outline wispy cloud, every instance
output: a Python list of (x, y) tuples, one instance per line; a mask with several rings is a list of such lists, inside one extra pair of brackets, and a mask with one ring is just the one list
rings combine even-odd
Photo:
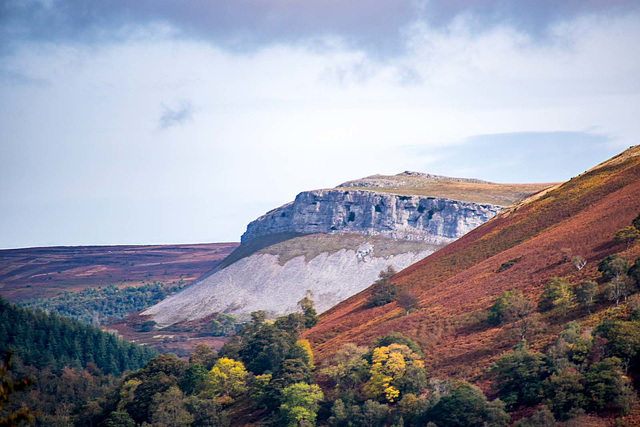
[(158, 123), (158, 128), (161, 130), (165, 130), (169, 128), (182, 125), (193, 119), (194, 108), (191, 102), (183, 102), (173, 108), (163, 105), (163, 110)]

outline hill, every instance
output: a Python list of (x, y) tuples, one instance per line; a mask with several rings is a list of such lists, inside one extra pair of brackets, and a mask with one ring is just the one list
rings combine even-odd
[[(475, 180), (443, 177), (417, 173), (404, 173), (388, 178), (367, 178), (349, 183), (349, 188), (340, 186), (333, 189), (306, 191), (297, 195), (294, 201), (270, 211), (250, 223), (241, 239), (242, 245), (213, 271), (195, 284), (143, 312), (162, 327), (175, 323), (194, 320), (221, 313), (232, 315), (241, 320), (248, 320), (252, 311), (263, 309), (272, 317), (292, 312), (308, 290), (312, 290), (318, 311), (323, 311), (370, 285), (381, 270), (390, 265), (397, 269), (402, 269), (458, 238), (491, 218), (503, 209), (503, 204), (548, 187), (552, 184), (511, 185), (493, 184)], [(484, 197), (494, 200), (502, 197), (500, 205), (467, 201)], [(371, 183), (386, 184), (387, 180), (394, 182), (385, 188)], [(453, 198), (439, 197), (446, 193)]]
[(235, 243), (215, 243), (209, 244), (132, 246), (83, 246), (31, 248), (0, 250), (0, 295), (12, 302), (32, 298), (46, 298), (55, 296), (62, 292), (77, 292), (89, 288), (96, 288), (114, 284), (119, 287), (136, 286), (156, 281), (168, 284), (182, 282), (186, 284), (192, 283), (204, 273), (212, 269), (216, 262), (222, 260), (239, 245)]
[[(490, 326), (486, 321), (487, 310), (503, 292), (518, 289), (529, 299), (537, 302), (545, 285), (553, 277), (564, 277), (570, 284), (601, 278), (596, 265), (608, 255), (619, 252), (628, 261), (640, 255), (640, 247), (636, 245), (628, 248), (613, 240), (615, 232), (631, 223), (640, 210), (640, 146), (636, 146), (563, 184), (521, 202), (449, 245), (397, 274), (394, 278), (400, 291), (412, 292), (418, 297), (418, 309), (408, 315), (395, 303), (367, 309), (367, 299), (373, 290), (367, 289), (339, 304), (323, 314), (318, 325), (306, 334), (319, 358), (325, 359), (331, 356), (345, 343), (367, 344), (391, 331), (401, 332), (418, 342), (426, 354), (425, 362), (433, 376), (475, 379), (501, 354), (518, 341), (505, 338), (505, 327)], [(572, 319), (558, 319), (549, 315), (542, 318), (548, 324), (532, 343), (533, 348), (542, 349), (555, 339), (563, 324)], [(610, 305), (603, 304), (595, 314), (573, 313), (573, 318), (580, 318), (587, 327), (594, 327)], [(573, 256), (580, 256), (588, 262), (584, 268), (578, 271), (570, 261)]]

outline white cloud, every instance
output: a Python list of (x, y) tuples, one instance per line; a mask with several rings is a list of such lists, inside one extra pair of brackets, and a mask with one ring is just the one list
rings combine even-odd
[[(0, 246), (52, 243), (143, 243), (172, 241), (237, 240), (248, 221), (295, 196), (299, 191), (336, 185), (343, 181), (375, 173), (395, 173), (429, 164), (402, 149), (407, 146), (461, 146), (474, 135), (532, 132), (596, 132), (613, 138), (616, 149), (636, 143), (640, 128), (638, 121), (640, 57), (636, 41), (640, 38), (637, 14), (600, 20), (585, 18), (553, 27), (554, 43), (541, 44), (509, 27), (497, 27), (479, 34), (466, 31), (468, 25), (460, 18), (444, 32), (420, 25), (406, 31), (408, 54), (391, 60), (373, 60), (363, 52), (330, 41), (323, 49), (275, 45), (250, 54), (233, 54), (192, 39), (175, 40), (156, 34), (129, 41), (90, 47), (71, 44), (25, 43), (5, 60), (5, 69), (25, 77), (0, 81), (0, 149), (0, 206), (5, 212), (0, 228)], [(40, 218), (41, 228), (22, 225), (16, 230), (16, 218)], [(158, 119), (165, 113), (168, 123), (182, 123), (158, 132)], [(439, 165), (441, 173), (460, 170), (454, 165)], [(34, 206), (48, 206), (34, 214)], [(104, 217), (105, 207), (115, 214)]]

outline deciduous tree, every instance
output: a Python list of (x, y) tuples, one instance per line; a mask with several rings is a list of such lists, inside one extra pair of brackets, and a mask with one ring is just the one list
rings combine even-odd
[(514, 408), (520, 405), (532, 406), (537, 404), (543, 399), (543, 382), (550, 375), (546, 366), (544, 354), (530, 352), (527, 344), (523, 341), (516, 346), (513, 352), (502, 356), (491, 368), (501, 400), (510, 408)]
[(217, 398), (224, 397), (233, 399), (246, 391), (247, 385), (248, 373), (244, 366), (241, 362), (226, 358), (221, 358), (215, 364), (211, 371), (207, 374), (206, 381), (206, 392)]
[(582, 256), (578, 255), (572, 257), (572, 262), (575, 268), (579, 271), (586, 266), (587, 262)]
[(211, 369), (214, 365), (218, 357), (217, 353), (210, 347), (207, 344), (201, 343), (195, 346), (189, 358), (189, 363), (202, 365), (207, 371)]
[(405, 310), (405, 314), (409, 314), (411, 310), (417, 309), (419, 301), (417, 297), (414, 293), (407, 291), (402, 291), (396, 296), (396, 301), (399, 306)]
[(282, 403), (280, 407), (281, 416), (285, 424), (289, 426), (315, 425), (319, 403), (324, 397), (320, 388), (316, 384), (312, 385), (305, 383), (296, 383), (285, 388), (282, 392)]
[(639, 238), (640, 238), (640, 230), (633, 226), (629, 226), (624, 228), (617, 231), (614, 238), (615, 241), (623, 243), (626, 245), (626, 250), (628, 250), (631, 243)]
[(613, 254), (606, 257), (598, 264), (598, 271), (600, 271), (604, 280), (610, 280), (617, 276), (621, 275), (626, 274), (628, 268), (627, 261), (622, 258), (617, 254)]
[(390, 280), (396, 273), (395, 269), (389, 265), (386, 271), (380, 271), (379, 278), (372, 286), (372, 292), (367, 301), (368, 307), (375, 307), (385, 305), (396, 300), (397, 289), (395, 283)]
[(400, 388), (401, 380), (405, 374), (408, 366), (413, 366), (416, 371), (423, 369), (423, 364), (419, 356), (412, 351), (405, 345), (394, 344), (377, 348), (373, 351), (369, 382), (365, 383), (364, 390), (369, 398), (380, 400), (385, 400), (392, 403), (397, 399), (402, 391)]
[(598, 286), (596, 282), (592, 281), (584, 281), (576, 286), (575, 291), (577, 303), (582, 307), (586, 308), (589, 314), (591, 314), (591, 308), (594, 304)]
[(629, 380), (622, 372), (621, 361), (615, 357), (606, 359), (601, 362), (592, 365), (586, 375), (586, 391), (590, 399), (589, 403), (591, 408), (600, 411), (606, 409), (617, 411), (623, 414), (628, 412), (635, 398), (634, 393)]
[(546, 284), (538, 304), (538, 309), (542, 311), (556, 310), (564, 316), (566, 316), (567, 312), (576, 305), (575, 296), (566, 280), (558, 277), (554, 277)]
[(370, 365), (364, 357), (369, 351), (367, 347), (359, 347), (351, 343), (347, 343), (342, 347), (330, 361), (328, 366), (322, 369), (320, 373), (330, 379), (334, 384), (336, 389), (341, 391), (348, 390), (354, 390), (367, 380), (369, 373)]
[(615, 301), (616, 305), (620, 304), (619, 303), (620, 299), (624, 298), (625, 301), (629, 295), (633, 292), (633, 286), (632, 279), (625, 274), (621, 275), (618, 275), (612, 278), (612, 279), (605, 287), (604, 291), (605, 297), (611, 301)]
[(487, 400), (481, 390), (467, 383), (462, 382), (456, 385), (450, 394), (443, 396), (440, 400), (428, 413), (428, 418), (437, 425), (448, 426), (476, 426), (487, 425), (504, 426), (508, 425), (509, 417), (504, 411), (499, 403), (488, 408)]
[(313, 292), (307, 289), (305, 297), (298, 301), (298, 305), (303, 312), (304, 324), (305, 328), (311, 328), (317, 324), (318, 320), (317, 312), (315, 308), (314, 302), (311, 298), (313, 297)]
[[(8, 375), (11, 368), (12, 351), (6, 351), (1, 364), (0, 365), (0, 411), (9, 401), (10, 397), (13, 393), (25, 390), (32, 385), (33, 379), (29, 378), (25, 378), (19, 381), (13, 381)], [(0, 419), (0, 425), (7, 425), (12, 426), (22, 422), (26, 422), (32, 420), (32, 414), (30, 410), (26, 409), (21, 409), (12, 413), (11, 413)]]
[(179, 427), (186, 426), (192, 423), (194, 419), (192, 415), (186, 410), (184, 399), (184, 395), (178, 387), (173, 386), (163, 393), (158, 393), (154, 396), (151, 408), (151, 421), (154, 426), (163, 427)]

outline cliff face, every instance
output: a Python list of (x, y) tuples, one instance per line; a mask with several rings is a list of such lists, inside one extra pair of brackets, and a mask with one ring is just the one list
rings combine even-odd
[(347, 190), (338, 189), (309, 191), (300, 193), (295, 200), (269, 212), (250, 223), (241, 239), (244, 242), (265, 235), (287, 232), (332, 234), (337, 233), (358, 233), (368, 235), (378, 235), (397, 239), (420, 240), (434, 244), (445, 244), (455, 240), (495, 216), (503, 208), (495, 205), (456, 201), (444, 198), (410, 195), (397, 195), (364, 190)]

